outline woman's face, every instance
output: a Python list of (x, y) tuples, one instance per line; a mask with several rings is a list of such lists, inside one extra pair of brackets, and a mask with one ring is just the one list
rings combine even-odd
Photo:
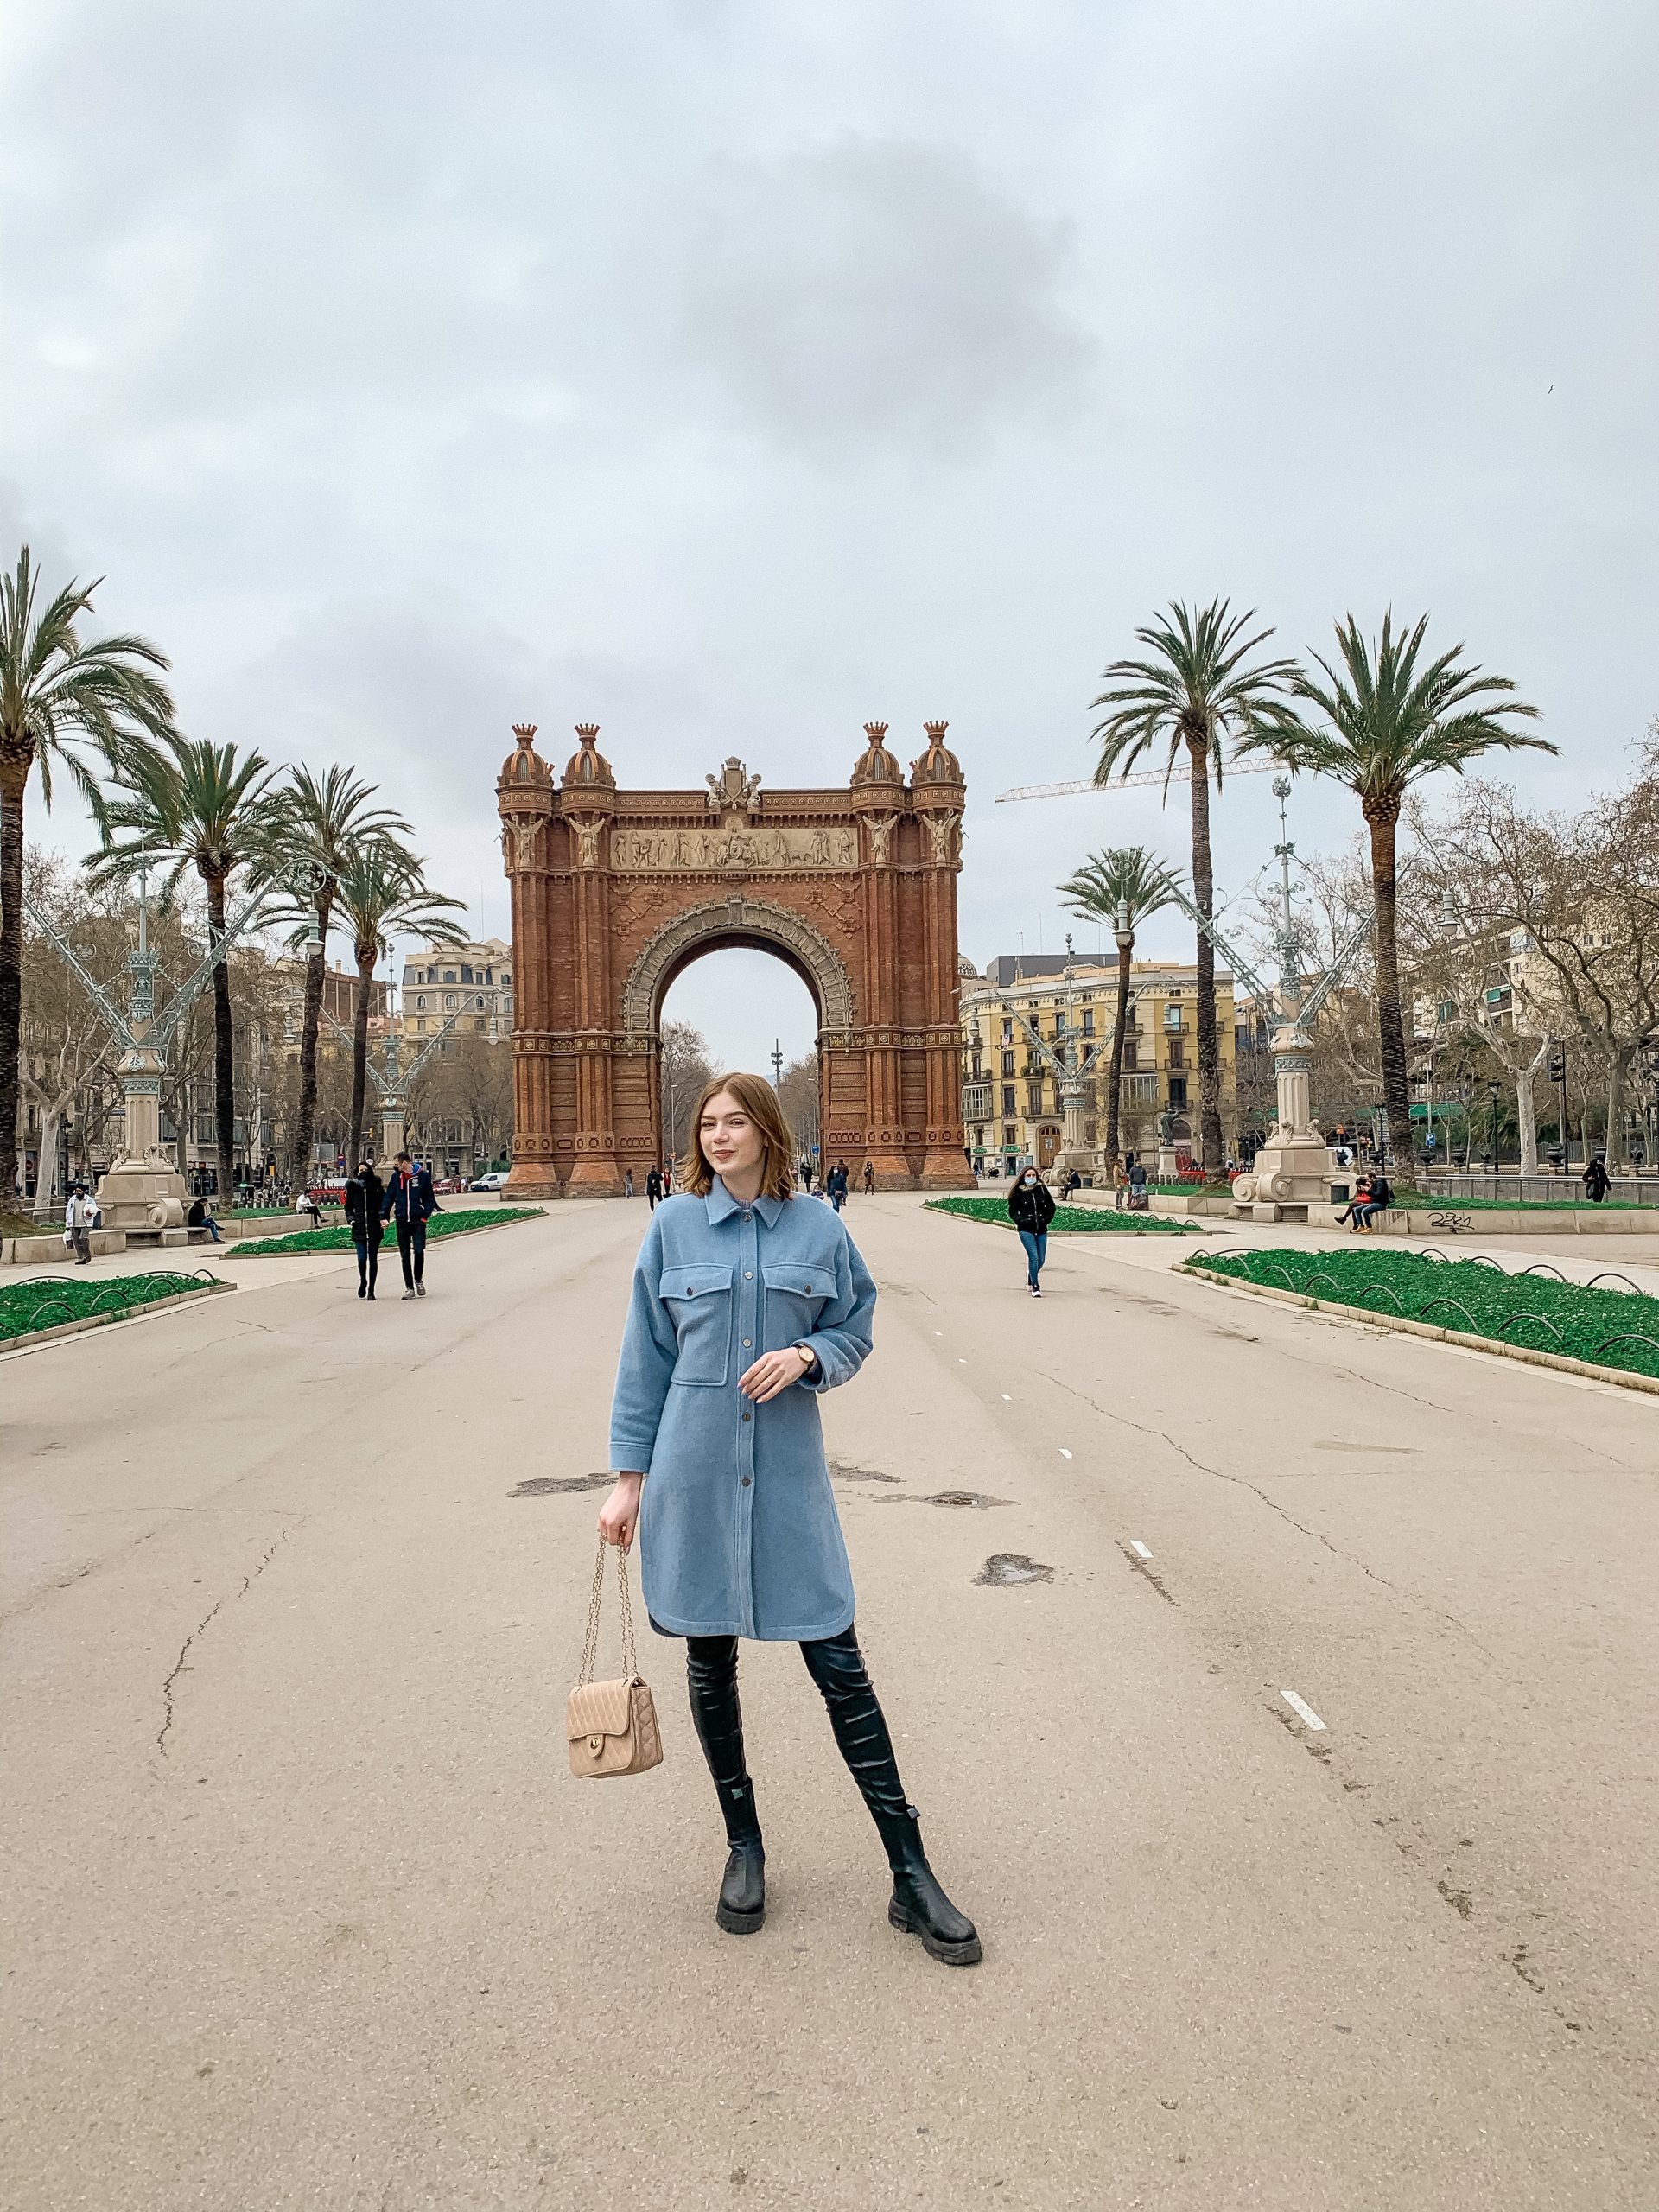
[(1023, 1181), (1028, 1186), (1034, 1186), (1038, 1179), (1035, 1170), (1027, 1170), (1023, 1176)]
[(731, 1094), (721, 1091), (710, 1099), (703, 1108), (697, 1134), (704, 1155), (715, 1173), (721, 1176), (760, 1167), (765, 1150), (765, 1138), (743, 1108)]

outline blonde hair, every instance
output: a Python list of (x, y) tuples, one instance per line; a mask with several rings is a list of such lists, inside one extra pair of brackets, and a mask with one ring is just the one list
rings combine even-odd
[(722, 1092), (731, 1095), (761, 1134), (764, 1143), (761, 1194), (777, 1198), (791, 1198), (794, 1189), (793, 1140), (775, 1089), (764, 1077), (748, 1072), (735, 1072), (716, 1077), (703, 1085), (690, 1118), (688, 1149), (680, 1171), (681, 1188), (702, 1197), (709, 1194), (716, 1174), (702, 1151), (700, 1122), (709, 1102)]

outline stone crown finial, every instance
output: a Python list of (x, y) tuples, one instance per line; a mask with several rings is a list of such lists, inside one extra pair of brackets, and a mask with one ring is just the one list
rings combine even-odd
[(912, 763), (912, 785), (936, 783), (960, 784), (963, 779), (960, 762), (944, 743), (949, 724), (944, 721), (928, 721), (923, 724), (929, 744), (925, 754)]
[(551, 783), (551, 772), (547, 764), (537, 756), (532, 747), (538, 726), (525, 723), (512, 725), (517, 744), (516, 748), (503, 765), (499, 781), (505, 783), (524, 785), (546, 785)]
[(579, 722), (575, 728), (580, 741), (580, 750), (568, 763), (562, 781), (563, 786), (584, 785), (614, 788), (615, 779), (609, 763), (595, 750), (600, 725)]
[(868, 745), (854, 767), (850, 781), (855, 785), (871, 784), (902, 784), (903, 778), (899, 763), (886, 747), (884, 741), (888, 725), (873, 721), (863, 725)]

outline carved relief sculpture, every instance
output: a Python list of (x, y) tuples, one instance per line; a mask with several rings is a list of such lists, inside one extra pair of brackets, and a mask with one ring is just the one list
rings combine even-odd
[(901, 817), (896, 812), (880, 815), (868, 814), (862, 817), (870, 839), (870, 858), (873, 865), (882, 866), (888, 864), (890, 844), (893, 834)]
[(760, 806), (761, 779), (759, 774), (748, 775), (742, 761), (735, 756), (728, 756), (723, 764), (718, 779), (711, 773), (704, 779), (709, 788), (706, 804), (710, 812), (719, 816), (731, 810), (752, 815)]
[(938, 866), (950, 866), (957, 858), (957, 833), (963, 817), (959, 810), (930, 811), (922, 814), (930, 842), (931, 861)]

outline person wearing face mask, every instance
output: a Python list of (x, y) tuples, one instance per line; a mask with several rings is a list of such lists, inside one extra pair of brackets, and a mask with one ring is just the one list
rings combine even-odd
[(1019, 1175), (1007, 1201), (1009, 1215), (1018, 1230), (1027, 1257), (1029, 1290), (1032, 1296), (1041, 1297), (1039, 1274), (1046, 1260), (1046, 1234), (1055, 1211), (1055, 1202), (1034, 1166), (1027, 1166)]

